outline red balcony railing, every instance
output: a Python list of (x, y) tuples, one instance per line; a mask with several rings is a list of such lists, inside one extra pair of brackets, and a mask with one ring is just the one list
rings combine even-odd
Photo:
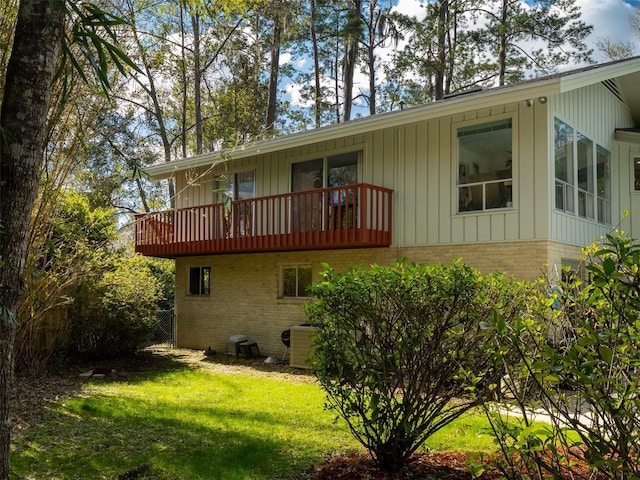
[(229, 209), (223, 204), (217, 204), (145, 214), (136, 215), (136, 251), (145, 255), (171, 258), (181, 256), (248, 252), (305, 250), (389, 246), (391, 242), (392, 208), (392, 190), (367, 184), (355, 184), (344, 186), (270, 196), (232, 202)]

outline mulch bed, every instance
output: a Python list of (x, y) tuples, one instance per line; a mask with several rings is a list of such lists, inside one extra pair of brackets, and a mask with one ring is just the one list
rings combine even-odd
[[(380, 469), (370, 457), (364, 455), (336, 456), (331, 458), (309, 475), (308, 480), (420, 480), (424, 479), (435, 480), (496, 480), (505, 478), (505, 474), (495, 467), (495, 460), (487, 459), (483, 462), (477, 459), (473, 459), (460, 452), (435, 452), (414, 454), (406, 468), (398, 472), (387, 472)], [(607, 480), (604, 475), (595, 472), (584, 462), (574, 456), (572, 460), (573, 465), (571, 471), (566, 470), (560, 478), (568, 480)], [(524, 478), (539, 478), (538, 473), (522, 467), (518, 472)], [(482, 468), (475, 477), (471, 474), (474, 464), (476, 468)], [(545, 478), (553, 478), (549, 473)]]
[[(468, 464), (471, 460), (464, 454), (456, 452), (439, 452), (426, 454), (415, 454), (412, 458), (410, 464), (402, 470), (394, 473), (381, 470), (370, 457), (362, 455), (342, 456), (337, 456), (330, 459), (309, 476), (309, 480), (410, 480), (427, 479), (450, 480), (469, 480), (473, 478)], [(502, 477), (501, 473), (496, 469), (484, 471), (477, 479), (482, 480), (494, 480)]]

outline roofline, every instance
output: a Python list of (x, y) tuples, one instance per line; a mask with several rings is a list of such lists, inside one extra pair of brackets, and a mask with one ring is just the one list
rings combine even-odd
[(500, 97), (500, 103), (510, 103), (559, 93), (560, 89), (558, 79), (549, 79), (531, 84), (520, 84), (481, 91), (433, 102), (399, 111), (388, 112), (349, 121), (345, 123), (332, 125), (265, 140), (231, 149), (213, 152), (148, 167), (144, 170), (153, 181), (168, 178), (179, 171), (213, 164), (229, 157), (236, 160), (302, 146), (312, 143), (327, 141), (340, 137), (362, 134), (383, 129), (465, 112), (471, 109), (491, 108), (496, 105), (495, 97)]
[(627, 59), (614, 61), (577, 70), (568, 72), (566, 75), (561, 77), (561, 92), (566, 92), (597, 83), (617, 77), (640, 71), (640, 56), (636, 56)]
[(240, 146), (234, 149), (207, 153), (201, 155), (147, 167), (146, 172), (152, 181), (171, 177), (178, 171), (210, 165), (230, 157), (236, 160), (335, 139), (337, 137), (351, 136), (436, 118), (446, 115), (453, 115), (472, 110), (479, 110), (496, 106), (496, 97), (500, 98), (500, 104), (505, 104), (562, 93), (640, 70), (640, 56), (634, 58), (597, 65), (526, 81), (521, 83), (456, 96), (399, 111), (387, 112), (353, 120), (343, 123), (300, 132)]
[(629, 143), (640, 144), (640, 129), (634, 128), (627, 129), (616, 129), (614, 135), (615, 140)]

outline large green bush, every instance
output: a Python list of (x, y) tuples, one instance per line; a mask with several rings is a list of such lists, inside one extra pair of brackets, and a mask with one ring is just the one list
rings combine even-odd
[[(508, 321), (496, 315), (490, 325), (498, 343), (496, 350), (518, 359), (516, 363), (505, 363), (508, 374), (503, 383), (521, 415), (520, 423), (507, 422), (504, 409), (487, 408), (505, 455), (505, 472), (510, 477), (520, 477), (523, 469), (512, 459), (520, 458), (541, 477), (548, 474), (559, 476), (577, 456), (610, 479), (640, 479), (640, 320), (640, 243), (617, 232), (587, 250), (585, 260), (590, 280), (585, 283), (569, 271), (564, 272), (564, 280), (543, 278), (539, 296), (531, 301), (531, 315)], [(549, 427), (540, 428), (532, 412), (543, 413), (550, 422)]]
[(161, 295), (161, 284), (153, 274), (146, 259), (136, 254), (136, 256), (118, 258), (101, 276), (86, 280), (87, 284), (78, 287), (83, 291), (77, 291), (78, 298), (71, 306), (71, 324), (70, 347), (73, 352), (95, 356), (110, 356), (131, 353), (143, 346), (154, 322), (157, 308), (157, 303)]
[(48, 221), (37, 223), (39, 231), (35, 232), (31, 243), (24, 300), (19, 312), (20, 323), (16, 343), (16, 363), (18, 368), (35, 372), (44, 369), (52, 358), (58, 358), (63, 351), (100, 356), (112, 356), (133, 351), (144, 345), (157, 309), (173, 306), (174, 272), (173, 262), (134, 256), (113, 246), (116, 235), (116, 222), (113, 208), (92, 205), (91, 197), (85, 193), (70, 190), (58, 192), (48, 215), (38, 213)]
[(480, 324), (517, 289), (517, 285), (498, 276), (483, 277), (470, 267), (457, 263), (451, 266), (397, 264), (392, 267), (373, 266), (368, 270), (355, 267), (344, 273), (338, 273), (327, 266), (320, 281), (312, 287), (312, 293), (318, 300), (307, 308), (308, 317), (317, 327), (314, 370), (327, 395), (327, 406), (345, 419), (356, 439), (365, 446), (381, 467), (392, 471), (402, 467), (416, 450), (435, 432), (477, 404), (476, 388), (493, 375), (489, 339), (481, 330)]

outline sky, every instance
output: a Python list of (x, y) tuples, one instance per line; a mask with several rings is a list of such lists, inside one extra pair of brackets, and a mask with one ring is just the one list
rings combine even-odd
[[(592, 46), (597, 38), (608, 38), (614, 41), (618, 41), (633, 42), (638, 44), (637, 54), (640, 55), (640, 43), (634, 35), (629, 22), (629, 16), (634, 15), (638, 7), (640, 7), (640, 0), (578, 0), (577, 3), (582, 8), (584, 21), (594, 26), (593, 33), (589, 41)], [(604, 61), (605, 57), (600, 53), (596, 52), (594, 56), (597, 61)]]
[[(631, 28), (628, 18), (635, 13), (640, 4), (640, 0), (577, 0), (576, 4), (581, 8), (584, 22), (594, 26), (593, 32), (587, 42), (590, 47), (594, 49), (594, 60), (601, 62), (607, 60), (603, 54), (595, 51), (595, 43), (598, 38), (608, 38), (613, 41), (638, 42), (638, 55), (640, 55), (640, 44), (635, 37)], [(406, 14), (419, 16), (423, 10), (420, 6), (420, 0), (397, 0), (396, 9)]]
[[(629, 17), (634, 15), (640, 6), (640, 0), (576, 0), (576, 4), (581, 8), (583, 21), (589, 25), (593, 25), (593, 31), (586, 41), (587, 45), (593, 49), (593, 60), (598, 64), (609, 60), (603, 53), (597, 50), (596, 41), (607, 38), (613, 42), (622, 42), (633, 43), (637, 45), (636, 55), (640, 55), (640, 39), (636, 38), (630, 24)], [(419, 18), (424, 15), (424, 9), (420, 6), (426, 0), (391, 0), (397, 10), (405, 14), (415, 16)], [(300, 85), (293, 83), (286, 83), (286, 96), (293, 105), (310, 106), (308, 102), (302, 100), (300, 94)], [(355, 89), (368, 90), (368, 80), (361, 72), (356, 72)], [(367, 114), (367, 110), (361, 101), (356, 100), (354, 106), (354, 114)], [(283, 54), (280, 60), (282, 64), (291, 60), (291, 54)], [(302, 70), (310, 59), (299, 59), (300, 64), (296, 66)], [(567, 65), (559, 68), (559, 70), (569, 70), (578, 65)]]

